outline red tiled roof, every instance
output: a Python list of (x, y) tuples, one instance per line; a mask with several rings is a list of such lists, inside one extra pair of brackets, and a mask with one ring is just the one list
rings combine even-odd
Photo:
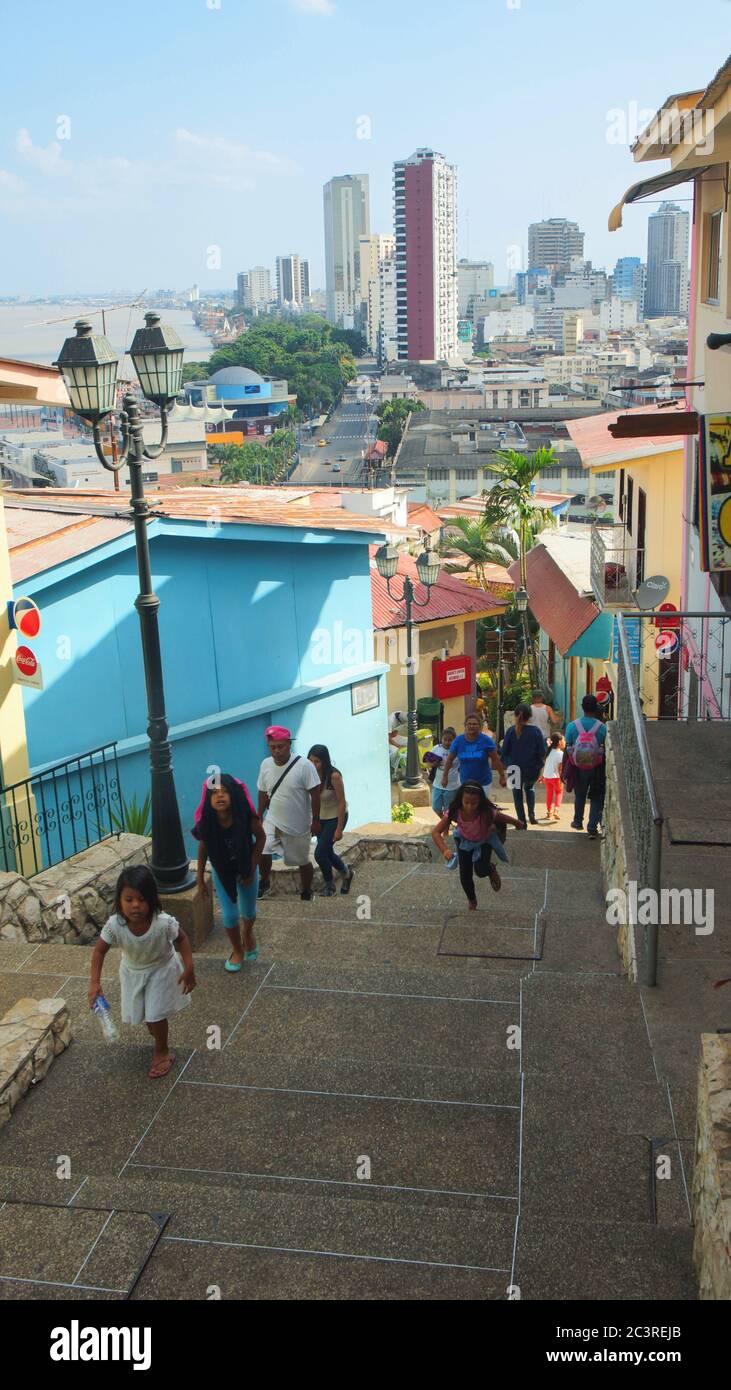
[(579, 452), (582, 464), (586, 469), (600, 465), (609, 466), (624, 459), (638, 458), (648, 454), (672, 450), (682, 445), (686, 436), (681, 434), (648, 436), (642, 438), (614, 439), (609, 432), (609, 426), (617, 421), (620, 415), (631, 417), (646, 414), (660, 414), (664, 417), (670, 416), (677, 411), (685, 413), (686, 407), (682, 400), (677, 405), (664, 408), (659, 412), (657, 406), (639, 407), (594, 415), (565, 421), (572, 441)]
[[(526, 575), (530, 609), (540, 626), (553, 641), (563, 656), (599, 615), (600, 610), (593, 601), (580, 595), (544, 545), (536, 545), (526, 555)], [(510, 567), (509, 572), (517, 586), (520, 582), (520, 564), (517, 560)]]
[(421, 531), (430, 533), (442, 529), (443, 523), (439, 514), (426, 504), (414, 503), (408, 503), (407, 507), (409, 524), (418, 526)]
[[(470, 619), (504, 611), (508, 604), (480, 590), (476, 590), (456, 577), (441, 570), (438, 581), (431, 589), (428, 605), (412, 609), (413, 621), (418, 624), (441, 619), (464, 617)], [(371, 587), (374, 629), (379, 630), (403, 626), (405, 622), (405, 605), (389, 595), (387, 581), (380, 576), (371, 551)], [(416, 561), (408, 552), (402, 552), (399, 557), (397, 574), (401, 577), (408, 575), (414, 583), (416, 601), (421, 602), (426, 598), (426, 589), (418, 580)], [(401, 582), (396, 587), (401, 592)]]

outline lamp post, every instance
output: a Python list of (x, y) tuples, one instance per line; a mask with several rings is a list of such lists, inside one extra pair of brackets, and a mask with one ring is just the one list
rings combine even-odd
[(375, 557), (378, 573), (386, 580), (389, 596), (405, 603), (407, 642), (407, 724), (408, 732), (406, 776), (403, 784), (406, 789), (414, 789), (420, 786), (417, 734), (418, 725), (416, 708), (414, 664), (412, 650), (412, 607), (426, 607), (429, 603), (431, 587), (437, 582), (440, 570), (439, 558), (427, 548), (418, 557), (416, 563), (419, 581), (426, 588), (427, 596), (425, 600), (416, 600), (414, 586), (408, 575), (403, 577), (401, 599), (392, 591), (391, 584), (397, 573), (399, 554), (395, 546), (386, 545), (379, 548)]
[(514, 623), (508, 622), (502, 615), (490, 630), (496, 632), (498, 636), (498, 676), (497, 699), (497, 738), (500, 743), (504, 737), (504, 652), (503, 647), (505, 634), (509, 631), (517, 632), (522, 625), (521, 619)]
[(532, 640), (529, 631), (527, 614), (529, 598), (527, 590), (522, 586), (515, 592), (515, 605), (521, 617), (522, 621), (525, 649), (530, 681), (534, 688), (537, 683), (537, 670), (535, 665)]
[(139, 614), (147, 698), (151, 783), (152, 872), (160, 890), (168, 894), (183, 891), (194, 882), (185, 848), (174, 782), (166, 713), (158, 622), (159, 597), (153, 592), (147, 529), (149, 508), (145, 498), (142, 475), (143, 464), (162, 455), (168, 434), (167, 412), (181, 388), (184, 348), (181, 339), (171, 328), (161, 325), (157, 313), (145, 314), (146, 327), (136, 333), (129, 351), (145, 397), (157, 405), (162, 421), (160, 445), (146, 449), (139, 406), (133, 393), (124, 395), (121, 416), (122, 438), (119, 462), (108, 460), (102, 449), (102, 424), (114, 411), (118, 360), (106, 336), (94, 335), (90, 324), (82, 319), (76, 323), (76, 336), (66, 340), (56, 363), (63, 375), (74, 411), (92, 430), (96, 454), (104, 468), (115, 473), (127, 464), (130, 474), (130, 510), (134, 525), (140, 592), (134, 604)]

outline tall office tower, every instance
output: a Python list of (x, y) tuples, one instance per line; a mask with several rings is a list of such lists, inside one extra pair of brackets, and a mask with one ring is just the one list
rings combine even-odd
[(617, 260), (613, 276), (613, 296), (624, 301), (635, 301), (638, 307), (637, 312), (638, 319), (642, 319), (644, 315), (644, 304), (646, 269), (639, 257), (623, 257)]
[(397, 359), (398, 353), (397, 297), (397, 275), (395, 253), (379, 262), (379, 320), (377, 340), (377, 358), (380, 366)]
[(395, 246), (395, 237), (391, 234), (379, 234), (375, 233), (359, 237), (359, 261), (360, 271), (359, 294), (359, 320), (357, 325), (367, 338), (370, 353), (378, 353), (378, 336), (380, 317), (379, 265), (382, 261), (393, 257)]
[(276, 271), (277, 301), (280, 306), (289, 305), (302, 307), (309, 298), (309, 269), (308, 262), (297, 255), (290, 255), (276, 258)]
[(437, 360), (459, 355), (458, 326), (456, 195), (456, 169), (447, 163), (442, 155), (429, 149), (418, 149), (411, 157), (394, 164), (394, 204), (396, 252), (398, 354), (399, 360)]
[(249, 278), (249, 272), (240, 272), (237, 276), (237, 306), (243, 309), (252, 309), (252, 305)]
[(494, 266), (491, 262), (473, 261), (462, 259), (457, 263), (458, 281), (458, 318), (465, 319), (472, 317), (469, 311), (469, 304), (471, 299), (486, 299), (489, 291), (494, 287)]
[(248, 272), (249, 291), (251, 298), (251, 307), (256, 310), (266, 309), (273, 300), (271, 281), (271, 273), (269, 269), (261, 266), (256, 266)]
[(529, 241), (528, 262), (531, 269), (544, 267), (566, 272), (570, 272), (572, 259), (583, 259), (584, 251), (584, 234), (579, 228), (577, 224), (558, 217), (529, 225)]
[(645, 314), (646, 318), (687, 314), (689, 300), (688, 265), (690, 216), (676, 204), (664, 201), (656, 213), (648, 217), (648, 245)]
[(327, 317), (330, 324), (353, 327), (360, 308), (359, 298), (360, 288), (359, 237), (369, 234), (370, 224), (368, 176), (345, 175), (335, 177), (324, 185), (324, 220)]

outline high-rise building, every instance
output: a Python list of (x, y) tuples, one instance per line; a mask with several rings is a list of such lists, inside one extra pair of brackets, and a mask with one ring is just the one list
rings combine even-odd
[(398, 357), (402, 360), (438, 360), (458, 355), (458, 303), (456, 247), (456, 169), (447, 163), (444, 156), (429, 149), (418, 149), (411, 157), (394, 165), (394, 205), (396, 250)]
[(257, 266), (246, 272), (240, 272), (237, 276), (237, 292), (236, 296), (239, 307), (257, 311), (268, 308), (273, 298), (271, 284), (271, 274), (268, 268)]
[(293, 254), (276, 258), (276, 274), (277, 300), (280, 307), (286, 305), (301, 308), (309, 299), (309, 267), (308, 262)]
[(656, 213), (648, 217), (648, 245), (645, 314), (647, 318), (687, 314), (689, 293), (688, 274), (688, 262), (690, 215), (673, 202), (663, 202)]
[(612, 279), (612, 296), (626, 302), (633, 301), (637, 304), (637, 318), (641, 320), (644, 316), (644, 307), (646, 276), (646, 268), (639, 257), (622, 257), (617, 260)]
[(381, 261), (394, 257), (395, 239), (392, 234), (381, 234), (373, 233), (359, 237), (359, 257), (360, 277), (359, 294), (360, 302), (358, 326), (367, 338), (370, 353), (378, 353), (378, 334), (380, 319), (380, 302), (379, 269)]
[(471, 299), (485, 299), (494, 285), (494, 266), (490, 262), (461, 259), (457, 263), (458, 281), (458, 318), (463, 319), (472, 319), (473, 315), (469, 311)]
[(397, 359), (398, 353), (397, 297), (397, 276), (395, 254), (380, 260), (378, 281), (379, 293), (379, 319), (377, 341), (377, 357), (380, 366)]
[(583, 259), (584, 251), (584, 233), (579, 229), (578, 224), (557, 217), (529, 225), (529, 244), (528, 263), (531, 268), (549, 268), (553, 270), (569, 272), (572, 267), (572, 259)]
[(368, 175), (346, 175), (334, 177), (324, 187), (324, 217), (327, 318), (330, 323), (347, 327), (354, 327), (360, 309), (360, 283), (359, 238), (370, 232), (369, 187)]
[(251, 296), (248, 272), (240, 272), (237, 276), (237, 290), (236, 297), (238, 307), (250, 310), (252, 307)]

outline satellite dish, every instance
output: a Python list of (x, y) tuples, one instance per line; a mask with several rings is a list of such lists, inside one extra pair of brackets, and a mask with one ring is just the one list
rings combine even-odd
[(650, 610), (655, 608), (666, 599), (670, 586), (669, 580), (663, 576), (654, 576), (645, 580), (641, 585), (634, 596), (638, 607), (642, 610)]
[(601, 496), (593, 496), (586, 501), (586, 509), (593, 514), (600, 516), (606, 511), (607, 507), (606, 501)]

